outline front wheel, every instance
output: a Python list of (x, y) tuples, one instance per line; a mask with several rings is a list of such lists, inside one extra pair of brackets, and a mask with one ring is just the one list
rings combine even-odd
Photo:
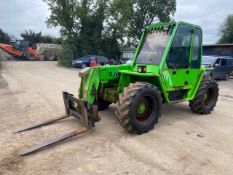
[(135, 82), (137, 83), (132, 83), (127, 87), (124, 90), (119, 96), (119, 100), (116, 104), (116, 111), (115, 111), (118, 119), (119, 119), (121, 125), (129, 132), (141, 134), (147, 132), (152, 129), (154, 128), (154, 126), (158, 121), (158, 119), (160, 115), (162, 100), (161, 98), (161, 94), (157, 87), (151, 84), (147, 83), (139, 82)]
[(219, 91), (218, 85), (216, 82), (212, 80), (207, 80), (209, 81), (204, 81), (201, 83), (195, 98), (189, 103), (190, 106), (192, 111), (199, 114), (209, 114), (213, 111), (218, 99)]

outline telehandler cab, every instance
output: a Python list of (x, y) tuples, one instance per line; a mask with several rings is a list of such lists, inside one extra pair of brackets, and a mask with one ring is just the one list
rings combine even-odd
[(207, 75), (207, 69), (201, 66), (202, 58), (202, 29), (198, 26), (183, 22), (170, 22), (168, 23), (159, 23), (150, 25), (146, 27), (139, 42), (134, 58), (131, 64), (127, 64), (110, 66), (111, 65), (82, 69), (79, 74), (81, 81), (79, 92), (79, 99), (74, 98), (72, 94), (63, 91), (63, 96), (66, 114), (58, 118), (17, 130), (19, 132), (50, 124), (59, 120), (72, 116), (80, 118), (85, 127), (80, 130), (77, 130), (59, 137), (52, 139), (22, 152), (21, 155), (26, 155), (58, 142), (82, 133), (91, 129), (100, 118), (97, 111), (107, 109), (111, 103), (116, 103), (116, 115), (121, 125), (128, 131), (132, 133), (142, 134), (154, 128), (161, 114), (162, 103), (166, 103), (170, 104), (182, 101), (188, 101), (192, 111), (199, 114), (210, 114), (213, 110), (218, 99), (218, 84)]

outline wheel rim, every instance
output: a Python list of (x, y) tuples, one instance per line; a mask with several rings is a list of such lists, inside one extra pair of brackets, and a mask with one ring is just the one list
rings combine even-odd
[(204, 99), (203, 97), (204, 103), (204, 105), (208, 107), (211, 107), (214, 102), (215, 96), (214, 97), (215, 94), (213, 89), (211, 88), (210, 87), (204, 95)]
[(138, 108), (138, 112), (141, 114), (145, 112), (146, 107), (144, 103), (143, 102), (139, 104)]
[(147, 123), (145, 122), (150, 121), (151, 117), (152, 119), (154, 114), (157, 109), (157, 103), (154, 97), (152, 96), (144, 96), (140, 101), (137, 106), (135, 119), (137, 120), (135, 121), (142, 123)]

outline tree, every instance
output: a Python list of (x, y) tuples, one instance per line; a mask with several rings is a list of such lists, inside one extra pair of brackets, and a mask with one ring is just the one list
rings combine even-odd
[(57, 44), (61, 44), (62, 41), (61, 38), (54, 37), (49, 35), (42, 35), (41, 38), (42, 39), (38, 42), (42, 43), (46, 43)]
[(105, 5), (104, 1), (100, 1), (95, 4), (95, 10), (94, 12), (91, 8), (90, 0), (83, 0), (81, 4), (77, 9), (79, 14), (80, 22), (80, 29), (78, 41), (79, 50), (81, 57), (82, 55), (93, 54), (104, 54), (101, 47), (102, 36), (103, 26), (103, 22), (105, 18), (104, 12), (105, 12), (106, 5)]
[(104, 53), (102, 48), (103, 42), (103, 25), (105, 17), (106, 0), (99, 0), (94, 2), (91, 0), (79, 0), (81, 1), (69, 0), (65, 1), (61, 0), (44, 0), (49, 6), (51, 11), (51, 15), (47, 21), (47, 23), (50, 27), (55, 26), (61, 26), (61, 35), (67, 39), (63, 41), (63, 45), (67, 47), (68, 44), (71, 48), (70, 51), (73, 50), (74, 54), (70, 54), (76, 57), (77, 56), (81, 56), (89, 54), (96, 54), (103, 55)]
[(41, 41), (42, 33), (43, 32), (39, 32), (37, 33), (31, 30), (28, 30), (23, 33), (21, 33), (21, 37), (25, 40), (34, 45), (35, 44), (40, 42)]
[(134, 39), (136, 34), (136, 39), (137, 41), (140, 37), (142, 33), (143, 28), (149, 24), (150, 24), (157, 21), (157, 22), (161, 21), (163, 22), (170, 21), (170, 16), (175, 14), (176, 9), (176, 0), (133, 0), (132, 6), (131, 8), (132, 12), (131, 13), (131, 17), (129, 22), (131, 27), (129, 36)]
[(170, 20), (170, 16), (173, 15), (176, 9), (176, 0), (65, 0), (43, 0), (48, 4), (51, 14), (47, 21), (49, 27), (59, 26), (62, 37), (69, 39), (63, 41), (63, 45), (67, 41), (74, 40), (68, 44), (75, 53), (71, 55), (83, 56), (87, 54), (97, 54), (106, 56), (112, 58), (116, 58), (119, 52), (119, 48), (127, 44), (136, 44), (140, 37), (143, 29), (146, 25), (150, 24), (156, 21), (166, 21)]
[(229, 15), (223, 23), (220, 28), (220, 40), (217, 42), (221, 44), (228, 43), (233, 43), (233, 15)]
[(37, 32), (30, 30), (28, 30), (23, 33), (21, 33), (21, 36), (22, 38), (30, 43), (30, 45), (34, 45), (33, 46), (38, 43), (46, 43), (61, 44), (61, 40), (62, 39), (58, 38), (48, 35), (42, 35), (42, 32), (35, 33)]
[(115, 26), (115, 30), (124, 35), (120, 36), (123, 37), (127, 37), (127, 43), (130, 44), (136, 45), (138, 40), (140, 39), (142, 32), (145, 27), (146, 26), (154, 22), (158, 22), (160, 21), (164, 22), (170, 20), (170, 16), (175, 14), (176, 8), (176, 0), (114, 0), (110, 8), (110, 19), (112, 22), (109, 26), (114, 28)]
[(10, 43), (12, 37), (1, 29), (0, 30), (0, 43), (6, 43), (6, 44)]
[(74, 42), (76, 41), (75, 38), (65, 38), (67, 39), (63, 40), (62, 45), (62, 49), (60, 53), (58, 55), (58, 64), (63, 66), (70, 67), (73, 59), (74, 58), (77, 56), (77, 51)]

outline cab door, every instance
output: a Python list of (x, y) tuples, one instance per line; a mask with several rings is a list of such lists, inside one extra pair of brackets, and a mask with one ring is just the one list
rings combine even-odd
[[(198, 76), (200, 68), (201, 52), (201, 44), (202, 40), (201, 35), (201, 29), (196, 29), (188, 25), (182, 24), (178, 26), (178, 27), (167, 57), (166, 63), (167, 69), (164, 69), (164, 76), (170, 101), (174, 101), (179, 100), (186, 98), (188, 92), (198, 80), (197, 76)], [(197, 36), (199, 32), (201, 36)]]
[(168, 89), (170, 91), (178, 89), (183, 89), (184, 87), (189, 85), (189, 61), (191, 50), (192, 33), (193, 29), (191, 26), (180, 24), (182, 25), (179, 25), (174, 38), (167, 57), (166, 63), (168, 71), (170, 81), (168, 85), (167, 83)]

